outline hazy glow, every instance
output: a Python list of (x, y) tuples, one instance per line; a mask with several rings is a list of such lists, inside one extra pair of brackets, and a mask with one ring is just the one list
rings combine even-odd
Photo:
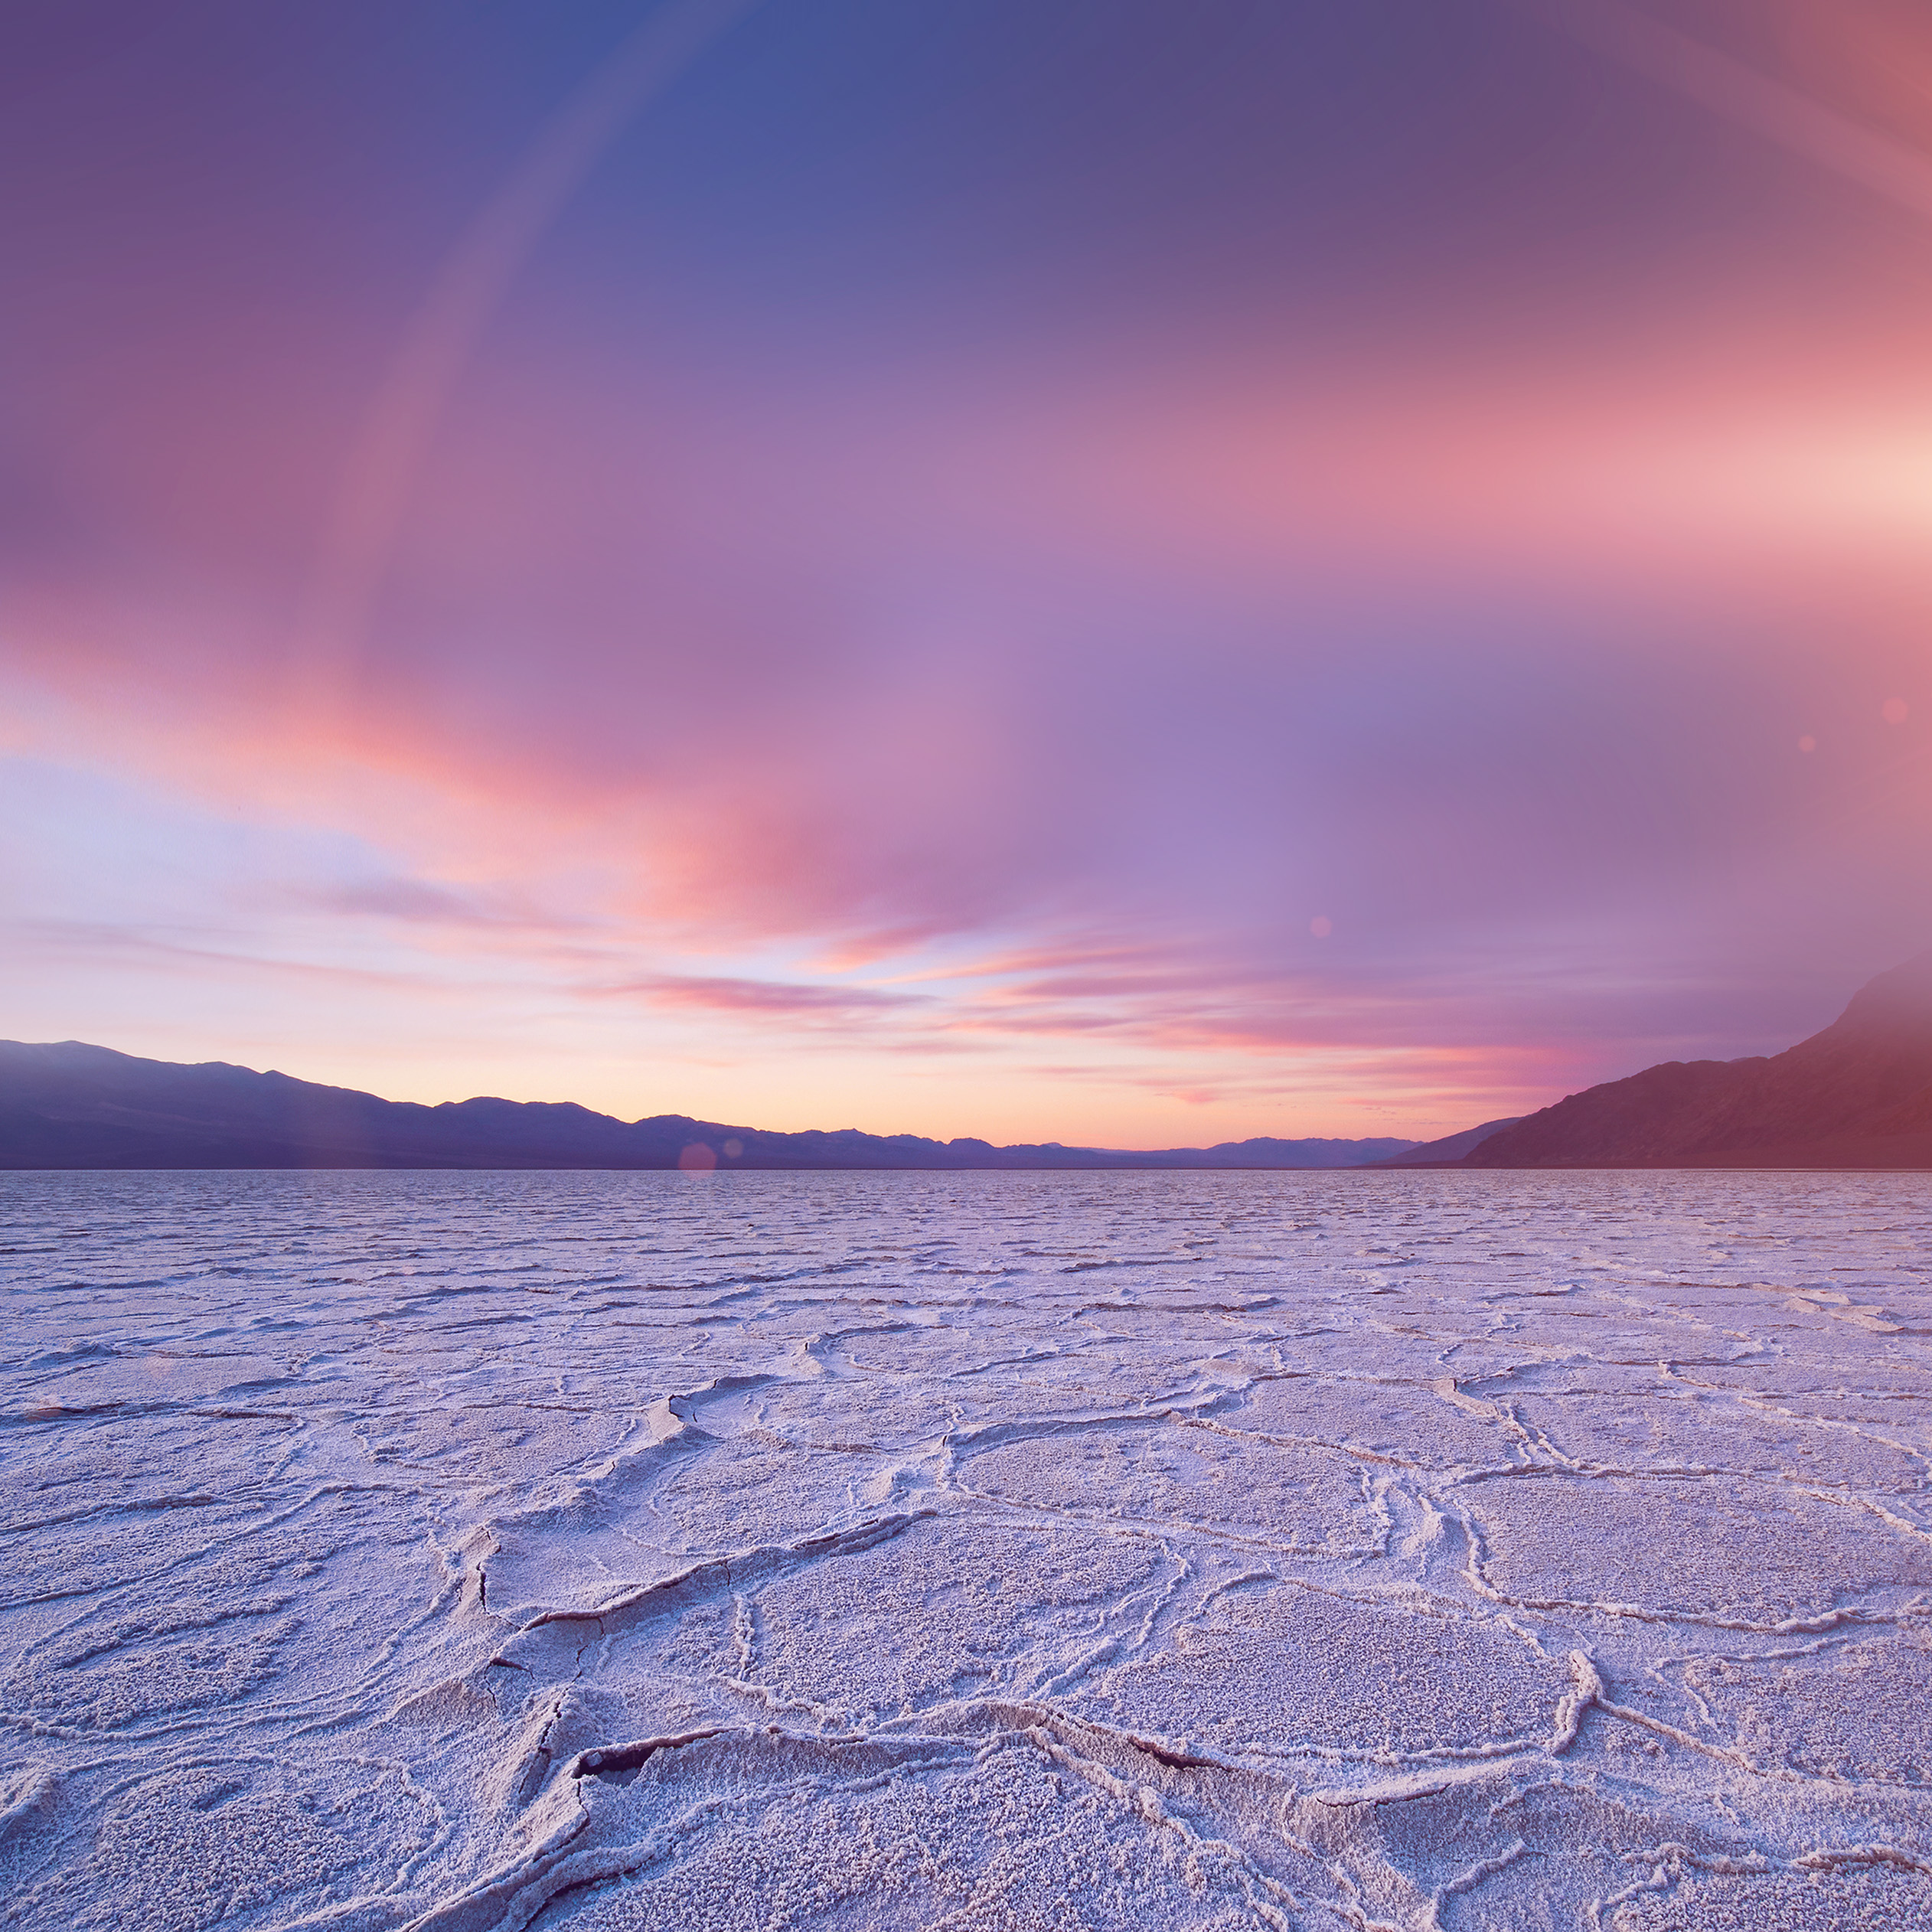
[(28, 11), (14, 29), (7, 247), (25, 298), (11, 357), (1, 598), (8, 1033), (269, 1065), (415, 1098), (488, 1091), (757, 1121), (1161, 1144), (1266, 1132), (1445, 1131), (1662, 1057), (1758, 1051), (1824, 1021), (1852, 984), (1926, 942), (1932, 793), (1921, 747), (1932, 612), (1932, 236), (1911, 184), (1932, 178), (1932, 32), (1885, 0), (1823, 4), (1253, 8), (993, 4), (919, 25), (876, 9), (687, 4), (563, 28), (544, 9), (350, 8), (317, 21)]

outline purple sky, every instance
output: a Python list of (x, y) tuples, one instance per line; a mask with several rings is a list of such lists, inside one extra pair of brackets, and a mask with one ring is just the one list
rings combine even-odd
[(486, 1092), (748, 1121), (1160, 1146), (1265, 1134), (1446, 1132), (1665, 1059), (1772, 1050), (1825, 1023), (1864, 977), (1931, 942), (1932, 17), (1917, 0), (922, 0), (278, 8), (23, 2), (0, 27), (5, 354), (0, 357), (0, 794), (6, 1035), (245, 1062), (426, 1100)]

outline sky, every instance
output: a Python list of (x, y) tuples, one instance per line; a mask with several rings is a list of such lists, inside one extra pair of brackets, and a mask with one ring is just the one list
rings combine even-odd
[(472, 0), (264, 8), (250, 0), (14, 0), (0, 38), (0, 1034), (249, 1065), (419, 1101), (488, 1093), (748, 1123), (1157, 1147), (1274, 1134), (1433, 1137), (1668, 1059), (1774, 1052), (1827, 1022), (1865, 977), (1932, 943), (1932, 12), (1912, 0)]

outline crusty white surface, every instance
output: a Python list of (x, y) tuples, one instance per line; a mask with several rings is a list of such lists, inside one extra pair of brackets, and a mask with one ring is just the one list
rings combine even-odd
[(0, 1886), (18, 1926), (493, 1927), (1857, 1927), (1932, 1923), (1932, 1176), (1409, 1173), (1097, 1175), (12, 1175), (0, 1178), (4, 1514), (0, 1514)]

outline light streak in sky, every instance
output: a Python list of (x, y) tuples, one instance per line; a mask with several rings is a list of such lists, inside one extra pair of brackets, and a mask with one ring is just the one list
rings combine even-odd
[(1559, 22), (1581, 41), (1711, 110), (1921, 217), (1932, 218), (1932, 156), (1846, 117), (1802, 92), (1620, 0), (1529, 0), (1533, 11)]
[(609, 148), (641, 113), (762, 0), (674, 0), (654, 11), (575, 92), (531, 145), (501, 186), (473, 218), (438, 268), (426, 295), (409, 321), (354, 444), (319, 559), (310, 626), (308, 661), (300, 671), (305, 704), (338, 701), (354, 680), (368, 609), (393, 547), (415, 480), (455, 383), (491, 315), (538, 241)]

